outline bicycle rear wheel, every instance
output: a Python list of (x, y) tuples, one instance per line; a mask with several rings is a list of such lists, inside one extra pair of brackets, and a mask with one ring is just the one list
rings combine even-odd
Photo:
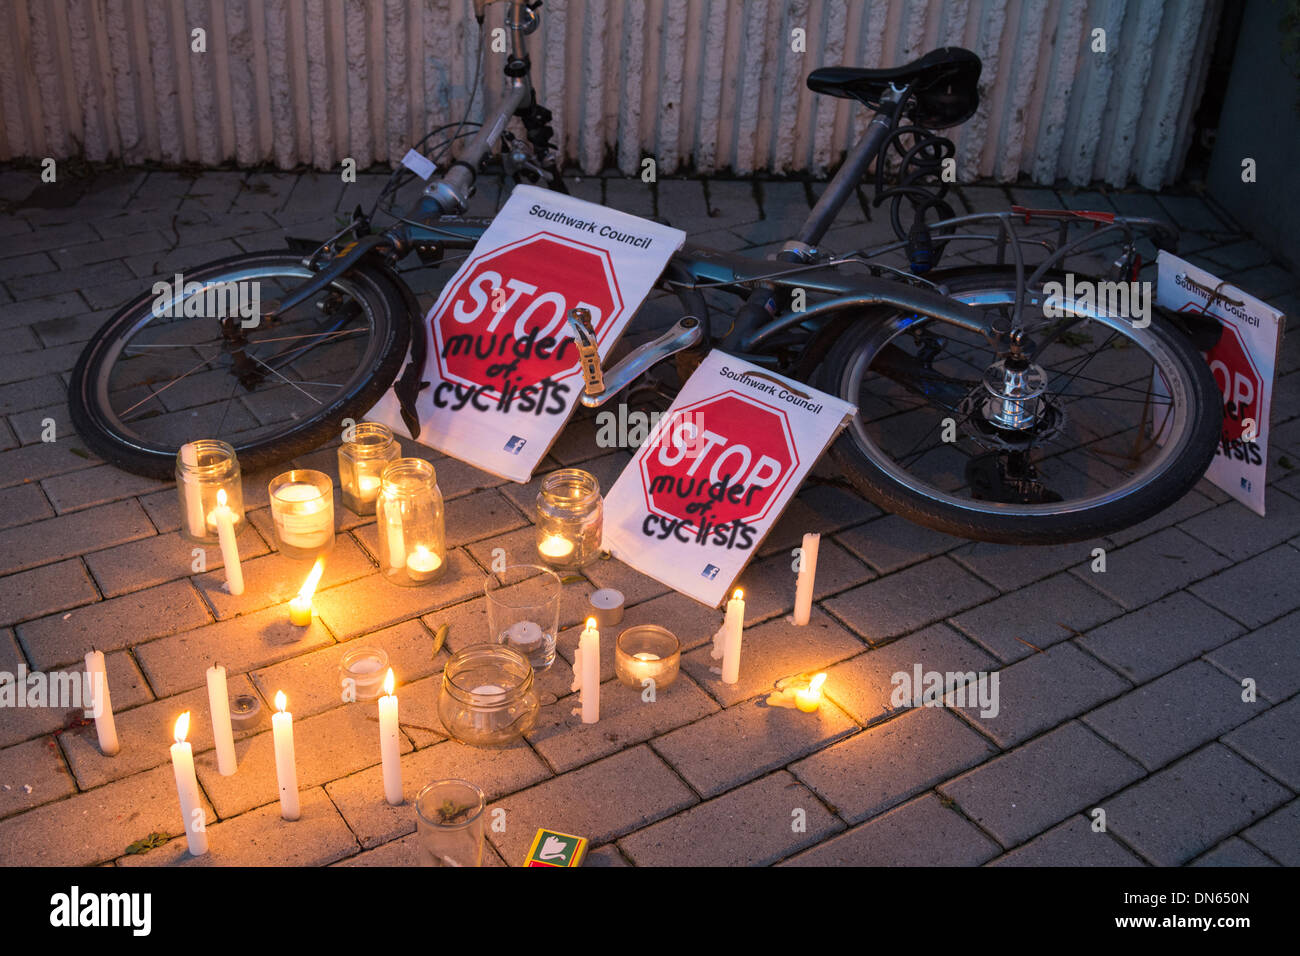
[(383, 272), (362, 267), (349, 272), (310, 300), (273, 319), (262, 318), (251, 328), (237, 306), (257, 302), (261, 314), (272, 312), (285, 295), (312, 275), (297, 255), (279, 252), (257, 252), (226, 258), (183, 272), (183, 288), (164, 290), (157, 284), (114, 314), (86, 345), (75, 367), (68, 391), (73, 426), (94, 453), (129, 472), (162, 479), (171, 477), (179, 445), (200, 438), (221, 439), (233, 445), (246, 471), (286, 461), (333, 438), (345, 417), (360, 418), (394, 381), (408, 346), (410, 325), (401, 288)]

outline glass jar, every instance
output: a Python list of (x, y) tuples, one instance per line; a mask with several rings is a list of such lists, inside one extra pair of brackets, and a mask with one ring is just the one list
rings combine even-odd
[(403, 586), (416, 586), (430, 583), (442, 574), (446, 564), (445, 521), (442, 495), (437, 485), (434, 467), (428, 461), (418, 458), (400, 458), (387, 465), (382, 474), (381, 488), (376, 504), (380, 564), (388, 581)]
[(375, 503), (381, 486), (382, 474), (387, 465), (401, 456), (401, 449), (390, 428), (382, 423), (362, 422), (353, 427), (351, 439), (342, 443), (338, 450), (338, 459), (341, 493), (344, 504), (356, 515), (375, 514)]
[(175, 470), (180, 508), (182, 536), (192, 542), (206, 545), (219, 543), (214, 511), (223, 504), (232, 512), (234, 529), (237, 535), (246, 524), (242, 494), (241, 469), (233, 446), (219, 440), (201, 440), (184, 444), (177, 453)]
[(269, 483), (268, 492), (277, 548), (288, 557), (296, 559), (313, 559), (332, 550), (335, 535), (332, 478), (319, 471), (299, 469), (280, 474)]
[(383, 692), (383, 684), (389, 665), (388, 655), (382, 648), (356, 647), (345, 652), (340, 661), (339, 666), (343, 702), (377, 699)]
[(536, 500), (537, 517), (536, 536), (538, 554), (545, 563), (554, 568), (570, 570), (582, 568), (599, 555), (602, 538), (603, 503), (598, 480), (588, 472), (574, 468), (567, 468), (552, 473), (544, 478)]
[(523, 655), (505, 645), (477, 644), (468, 647), (452, 656), (445, 667), (438, 705), (439, 718), (448, 733), (460, 742), (479, 747), (499, 747), (508, 745), (532, 729), (536, 721), (540, 705), (532, 667)]
[(417, 843), (421, 866), (477, 867), (482, 865), (485, 835), (484, 816), (486, 797), (481, 788), (465, 780), (447, 779), (432, 782), (420, 790), (415, 801), (417, 816)]
[(511, 565), (487, 576), (484, 583), (489, 641), (508, 646), (525, 657), (536, 673), (548, 669), (555, 661), (562, 583), (560, 577), (549, 569), (534, 565)]
[(657, 689), (670, 685), (678, 676), (680, 664), (680, 642), (673, 633), (658, 625), (639, 625), (624, 630), (615, 641), (615, 671), (620, 683), (640, 689), (645, 686), (644, 681), (651, 680)]

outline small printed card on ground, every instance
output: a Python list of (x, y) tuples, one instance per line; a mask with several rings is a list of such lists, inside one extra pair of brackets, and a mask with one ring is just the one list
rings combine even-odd
[[(1264, 513), (1271, 397), (1278, 349), (1284, 325), (1283, 314), (1245, 292), (1198, 267), (1162, 250), (1158, 259), (1157, 304), (1177, 312), (1196, 312), (1212, 316), (1224, 327), (1219, 343), (1204, 355), (1224, 399), (1224, 422), (1217, 452), (1205, 475), (1210, 481), (1263, 517)], [(1155, 391), (1166, 394), (1157, 376)], [(1155, 421), (1157, 435), (1161, 430), (1162, 421)]]
[(524, 863), (525, 867), (576, 867), (581, 864), (588, 842), (585, 838), (543, 829), (539, 829)]
[(520, 184), (438, 297), (424, 325), (428, 351), (423, 379), (430, 383), (416, 398), (420, 434), (412, 436), (403, 422), (397, 397), (391, 388), (367, 415), (406, 436), (499, 476), (526, 483), (576, 407), (583, 385), (579, 352), (566, 321), (569, 309), (581, 306), (589, 311), (600, 357), (605, 360), (671, 257), (686, 239), (682, 231), (567, 195)]
[(819, 457), (856, 409), (846, 402), (715, 350), (699, 365), (606, 496), (603, 546), (614, 556), (651, 577), (709, 606), (718, 606)]

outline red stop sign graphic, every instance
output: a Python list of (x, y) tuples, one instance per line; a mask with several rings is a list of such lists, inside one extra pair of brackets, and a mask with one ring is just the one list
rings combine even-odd
[(1242, 438), (1248, 418), (1253, 424), (1253, 432), (1256, 437), (1262, 429), (1260, 411), (1263, 392), (1263, 381), (1251, 358), (1238, 330), (1225, 322), (1220, 340), (1205, 356), (1216, 382), (1224, 397), (1225, 409), (1223, 432), (1226, 439), (1233, 440)]
[(639, 465), (648, 510), (665, 518), (678, 519), (697, 530), (705, 520), (711, 526), (736, 521), (751, 524), (765, 518), (796, 472), (799, 460), (791, 427), (785, 411), (731, 390), (672, 411), (646, 446)]
[(449, 291), (432, 323), (437, 369), (445, 380), (481, 388), (484, 395), (499, 395), (507, 384), (521, 389), (545, 380), (558, 381), (580, 374), (578, 350), (566, 326), (568, 310), (581, 305), (590, 311), (598, 343), (604, 345), (624, 307), (608, 251), (542, 231), (524, 239), (497, 248), (471, 260)]

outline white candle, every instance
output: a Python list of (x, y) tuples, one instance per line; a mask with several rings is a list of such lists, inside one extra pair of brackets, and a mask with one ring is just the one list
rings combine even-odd
[(305, 482), (293, 482), (278, 488), (274, 496), (279, 506), (272, 509), (278, 532), (283, 543), (290, 546), (305, 549), (319, 548), (326, 544), (333, 531), (333, 516), (332, 503), (315, 485)]
[(535, 621), (516, 621), (505, 630), (506, 645), (515, 649), (526, 656), (536, 652), (545, 635), (541, 627)]
[(178, 795), (189, 852), (196, 857), (208, 852), (208, 841), (205, 826), (205, 821), (196, 778), (191, 744), (185, 740), (188, 733), (190, 714), (186, 711), (177, 720), (174, 730), (175, 742), (170, 749)]
[(727, 684), (734, 684), (738, 682), (741, 649), (741, 640), (744, 623), (745, 606), (742, 589), (736, 589), (732, 597), (727, 604), (723, 628), (722, 681)]
[(94, 718), (99, 745), (102, 753), (106, 756), (115, 756), (120, 749), (111, 702), (111, 698), (107, 680), (105, 658), (102, 652), (91, 650), (85, 657), (86, 672), (89, 678), (91, 712)]
[(396, 569), (407, 567), (407, 559), (405, 542), (401, 517), (401, 507), (398, 501), (390, 499), (385, 502), (384, 512), (387, 537), (388, 561), (389, 567)]
[(287, 700), (285, 694), (281, 691), (276, 694), (276, 705), (279, 712), (273, 715), (273, 737), (277, 778), (283, 819), (290, 821), (298, 820), (300, 813), (300, 808), (294, 747), (292, 713), (286, 712)]
[[(186, 506), (186, 521), (190, 534), (197, 538), (206, 538), (208, 533), (202, 506), (200, 486), (191, 476), (183, 480), (182, 490)], [(182, 463), (188, 468), (196, 468), (198, 464), (197, 447), (192, 443), (185, 443), (180, 448)]]
[(403, 791), (400, 758), (398, 702), (394, 692), (394, 675), (391, 667), (387, 673), (384, 685), (385, 695), (379, 699), (379, 713), (382, 771), (386, 800), (391, 805), (400, 805), (403, 801)]
[(361, 474), (357, 479), (357, 497), (364, 501), (369, 501), (373, 500), (377, 497), (381, 484), (381, 479), (377, 476), (366, 474)]
[(224, 666), (214, 665), (206, 670), (207, 686), (214, 740), (216, 745), (219, 772), (223, 776), (231, 776), (237, 771), (237, 762), (230, 713), (226, 670)]
[(591, 616), (595, 617), (599, 627), (608, 628), (615, 626), (621, 622), (624, 609), (624, 595), (615, 588), (605, 588), (593, 592), (588, 599), (592, 609)]
[(290, 601), (290, 622), (295, 626), (307, 627), (311, 624), (313, 615), (312, 598), (323, 573), (324, 558), (319, 556), (305, 581), (297, 596)]
[(799, 627), (809, 623), (819, 548), (820, 533), (807, 533), (803, 536), (800, 568), (797, 578), (793, 623)]
[(544, 558), (550, 560), (561, 560), (570, 556), (573, 552), (575, 547), (574, 542), (560, 535), (548, 535), (539, 542), (538, 547), (539, 554)]
[(580, 691), (582, 723), (586, 724), (595, 723), (599, 721), (600, 667), (599, 632), (594, 618), (588, 618), (580, 639), (574, 662), (575, 679), (571, 689)]
[(218, 537), (227, 579), (227, 589), (231, 595), (241, 595), (244, 590), (244, 582), (234, 527), (234, 514), (227, 504), (227, 494), (225, 489), (219, 489), (217, 496), (217, 507), (211, 512), (209, 519), (218, 529)]
[(413, 552), (406, 557), (406, 566), (408, 574), (412, 580), (421, 583), (432, 579), (441, 566), (443, 560), (423, 546), (417, 546)]
[(632, 658), (638, 661), (657, 661), (661, 659), (659, 655), (649, 652), (637, 652)]

